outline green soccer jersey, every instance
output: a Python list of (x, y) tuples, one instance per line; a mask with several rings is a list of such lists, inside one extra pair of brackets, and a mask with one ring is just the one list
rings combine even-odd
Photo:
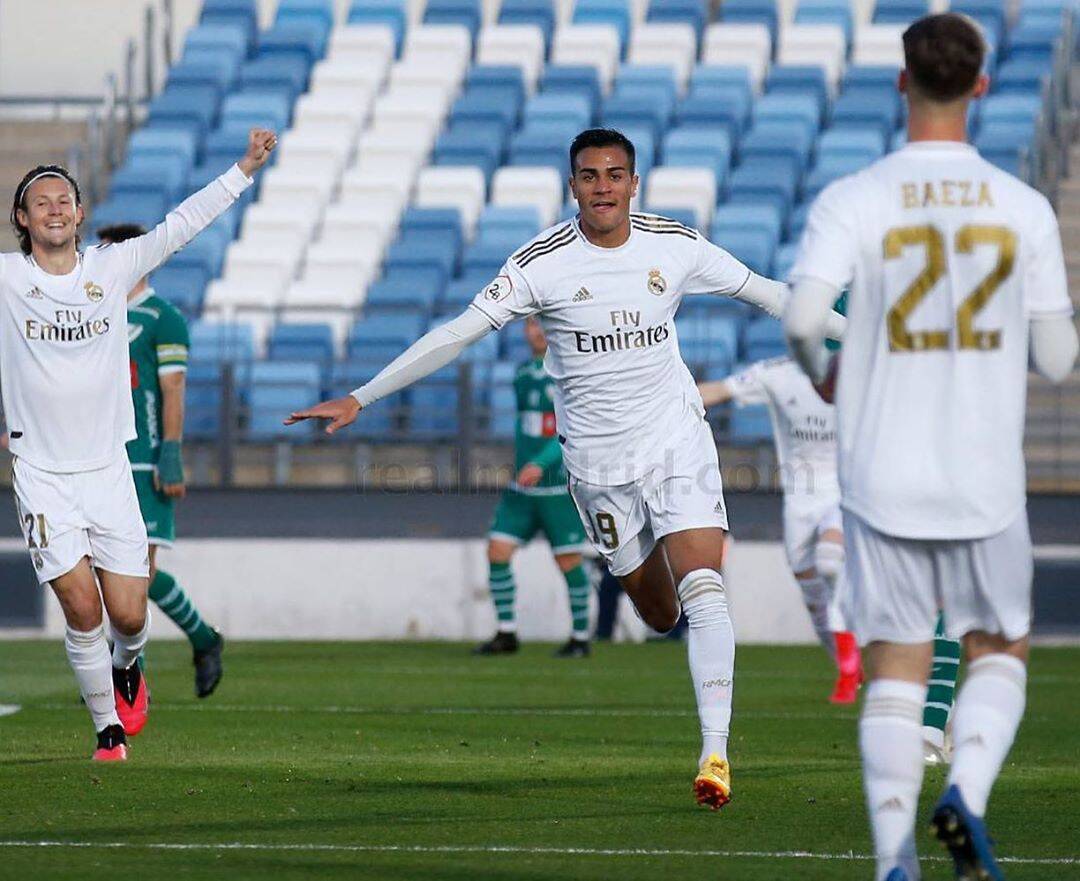
[(556, 489), (565, 492), (567, 488), (567, 476), (563, 465), (561, 449), (557, 434), (553, 398), (555, 384), (544, 368), (542, 356), (524, 363), (518, 368), (514, 380), (517, 410), (517, 422), (515, 446), (515, 467), (518, 471), (527, 464), (536, 464), (545, 470), (538, 485), (530, 488), (514, 486), (518, 491), (527, 493), (550, 494)]
[(162, 437), (162, 397), (159, 376), (186, 370), (189, 338), (186, 320), (175, 307), (149, 290), (128, 303), (129, 356), (135, 420), (138, 437), (126, 445), (132, 464), (155, 464), (158, 459), (158, 450)]

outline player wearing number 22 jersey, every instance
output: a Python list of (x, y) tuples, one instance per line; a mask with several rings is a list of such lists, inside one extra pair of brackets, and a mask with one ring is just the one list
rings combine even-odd
[(637, 189), (633, 144), (617, 131), (592, 129), (577, 136), (570, 150), (571, 185), (580, 215), (547, 230), (516, 251), (463, 315), (426, 335), (354, 396), (293, 414), (289, 419), (330, 418), (332, 430), (355, 419), (358, 409), (447, 363), (472, 341), (515, 320), (538, 314), (549, 344), (544, 363), (555, 384), (556, 424), (572, 495), (588, 535), (649, 625), (667, 631), (676, 624), (681, 606), (689, 621), (688, 653), (704, 739), (695, 791), (699, 801), (718, 808), (730, 798), (730, 774), (726, 753), (733, 681), (734, 647), (726, 590), (719, 572), (726, 515), (716, 451), (696, 386), (680, 355), (674, 317), (684, 295), (739, 297), (777, 315), (788, 292), (783, 285), (755, 275), (742, 263), (684, 224), (653, 215), (630, 213), (629, 205)]
[(963, 637), (970, 666), (954, 712), (955, 753), (947, 789), (933, 816), (938, 836), (952, 851), (958, 878), (1000, 878), (981, 816), (1023, 713), (1033, 567), (1026, 512), (1023, 434), (1029, 353), (1038, 370), (1059, 381), (1068, 374), (1078, 349), (1057, 222), (1047, 198), (984, 159), (964, 140), (968, 103), (984, 94), (989, 83), (981, 71), (986, 46), (972, 20), (954, 13), (921, 18), (903, 34), (906, 65), (899, 83), (909, 102), (908, 146), (824, 190), (812, 209), (791, 278), (795, 291), (784, 322), (797, 358), (819, 383), (824, 373), (818, 326), (824, 309), (843, 287), (849, 287), (848, 318), (835, 386), (848, 585), (845, 595), (846, 619), (869, 652), (872, 675), (860, 725), (866, 791), (878, 862), (878, 879), (919, 878), (913, 826), (922, 774), (921, 717), (939, 607), (950, 636)]

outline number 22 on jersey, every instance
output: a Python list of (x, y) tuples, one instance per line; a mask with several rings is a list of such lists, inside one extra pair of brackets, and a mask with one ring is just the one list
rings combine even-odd
[[(926, 259), (921, 271), (888, 311), (887, 324), (890, 352), (940, 351), (950, 348), (952, 328), (915, 331), (909, 329), (906, 321), (946, 273), (948, 269), (945, 238), (935, 226), (925, 225), (891, 228), (884, 237), (883, 247), (885, 260), (899, 259), (907, 247), (923, 247)], [(984, 245), (997, 247), (997, 261), (991, 272), (969, 293), (956, 310), (955, 324), (957, 347), (962, 350), (994, 351), (1001, 347), (1001, 330), (982, 331), (974, 328), (975, 317), (985, 307), (1001, 285), (1012, 274), (1016, 255), (1016, 235), (1004, 226), (965, 225), (956, 232), (953, 247), (955, 254), (972, 254), (977, 246)]]

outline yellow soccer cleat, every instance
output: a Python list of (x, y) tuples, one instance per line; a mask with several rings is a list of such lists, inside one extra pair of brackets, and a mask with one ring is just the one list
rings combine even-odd
[(699, 804), (708, 806), (713, 810), (718, 810), (731, 800), (731, 771), (728, 761), (712, 753), (702, 764), (693, 786), (696, 799)]

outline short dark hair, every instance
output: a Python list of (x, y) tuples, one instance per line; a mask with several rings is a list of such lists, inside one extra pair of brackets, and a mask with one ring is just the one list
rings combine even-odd
[(588, 148), (617, 146), (623, 149), (628, 157), (629, 171), (632, 175), (635, 171), (636, 152), (632, 142), (622, 133), (614, 129), (602, 128), (584, 130), (574, 138), (569, 151), (571, 176), (576, 173), (576, 160), (579, 153)]
[(81, 205), (81, 192), (77, 182), (74, 177), (67, 169), (59, 165), (39, 165), (26, 173), (15, 191), (9, 219), (17, 237), (22, 254), (29, 255), (31, 251), (31, 242), (28, 228), (19, 223), (17, 216), (17, 210), (26, 210), (26, 192), (32, 182), (41, 177), (58, 177), (64, 179), (73, 189), (75, 196), (76, 206)]
[(96, 231), (97, 239), (106, 240), (111, 243), (117, 244), (130, 239), (139, 237), (146, 234), (146, 229), (141, 224), (133, 223), (120, 223), (98, 228)]
[(975, 86), (984, 61), (986, 46), (977, 25), (967, 16), (955, 13), (927, 15), (913, 23), (903, 34), (903, 41), (906, 69), (917, 91), (931, 100), (944, 103), (956, 100), (968, 92)]

